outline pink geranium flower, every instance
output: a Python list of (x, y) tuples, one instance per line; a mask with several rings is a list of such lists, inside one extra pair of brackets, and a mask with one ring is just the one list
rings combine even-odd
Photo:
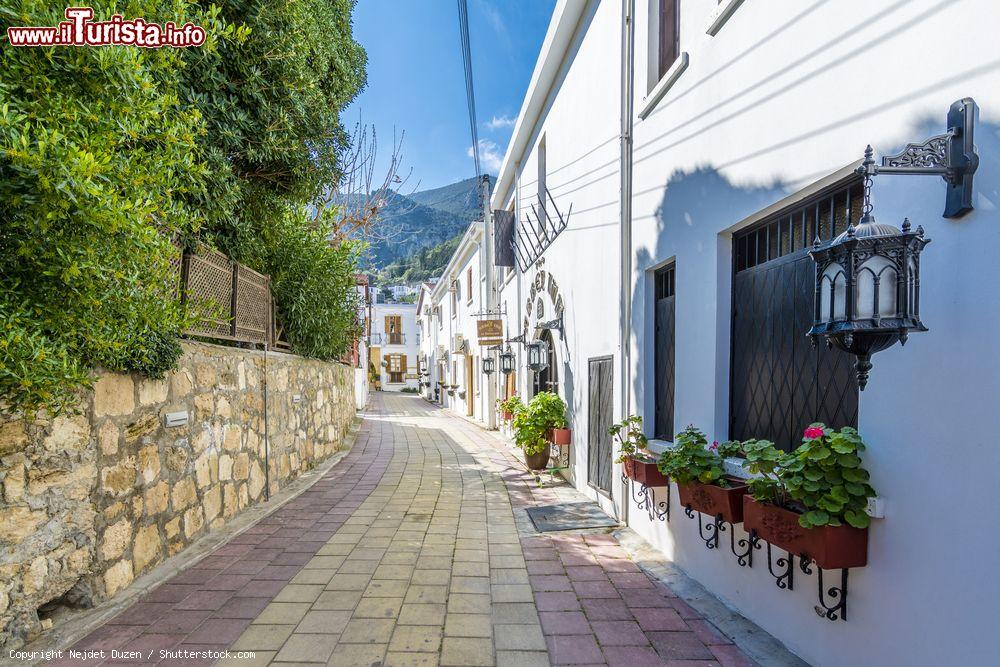
[(823, 429), (819, 427), (814, 427), (810, 426), (804, 430), (804, 438), (811, 440), (822, 438), (825, 434)]

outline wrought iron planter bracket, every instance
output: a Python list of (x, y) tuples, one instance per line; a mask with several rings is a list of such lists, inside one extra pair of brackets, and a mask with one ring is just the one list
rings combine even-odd
[(719, 544), (719, 534), (726, 531), (726, 525), (728, 522), (723, 521), (721, 514), (714, 516), (710, 522), (704, 524), (704, 531), (701, 517), (702, 513), (694, 510), (691, 505), (686, 505), (684, 511), (686, 516), (697, 521), (699, 536), (705, 544), (708, 549), (717, 549)]
[(932, 137), (921, 143), (910, 143), (897, 154), (884, 156), (879, 166), (869, 159), (870, 145), (866, 154), (865, 164), (858, 168), (858, 173), (869, 177), (878, 174), (911, 175), (941, 175), (948, 184), (944, 217), (956, 218), (973, 209), (972, 198), (973, 177), (979, 165), (979, 158), (974, 146), (974, 131), (979, 108), (971, 97), (953, 102), (947, 115), (947, 131), (943, 134)]
[[(827, 588), (824, 583), (824, 570), (816, 567), (819, 604), (813, 607), (818, 615), (831, 621), (847, 619), (848, 569), (842, 567), (840, 585)], [(764, 540), (768, 562), (768, 569), (778, 588), (790, 591), (794, 589), (794, 576), (796, 561), (796, 556), (790, 553), (774, 560), (772, 554), (772, 545)], [(798, 554), (798, 568), (804, 575), (812, 575), (814, 561), (806, 554)], [(759, 547), (760, 538), (755, 531), (750, 531), (748, 554), (752, 554), (752, 550)]]
[[(626, 475), (622, 474), (622, 482), (628, 484), (631, 496), (638, 508), (646, 510), (650, 520), (656, 520), (668, 522), (670, 518), (670, 500), (669, 481), (667, 487), (666, 501), (655, 501), (655, 487), (651, 487), (633, 480)], [(639, 489), (635, 490), (638, 484)]]

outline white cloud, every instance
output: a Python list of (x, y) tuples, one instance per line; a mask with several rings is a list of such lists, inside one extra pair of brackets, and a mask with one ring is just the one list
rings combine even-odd
[[(493, 141), (486, 139), (481, 139), (478, 141), (479, 149), (479, 156), (481, 167), (485, 172), (495, 174), (499, 172), (504, 156), (500, 147)], [(467, 150), (468, 157), (474, 157), (473, 147), (471, 145)]]
[(514, 126), (516, 119), (504, 115), (498, 116), (494, 115), (485, 125), (487, 129), (495, 131), (496, 129), (510, 128)]

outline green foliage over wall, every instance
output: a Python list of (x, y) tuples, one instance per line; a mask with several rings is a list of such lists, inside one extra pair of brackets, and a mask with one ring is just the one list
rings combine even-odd
[[(173, 366), (181, 351), (176, 338), (189, 322), (176, 298), (175, 245), (205, 239), (271, 276), (295, 351), (329, 359), (345, 351), (351, 335), (350, 300), (355, 248), (331, 248), (324, 235), (327, 223), (312, 221), (303, 207), (337, 178), (337, 152), (344, 141), (338, 113), (364, 83), (364, 53), (350, 36), (350, 0), (285, 3), (225, 2), (219, 8), (187, 0), (94, 2), (95, 20), (106, 20), (114, 13), (158, 23), (191, 21), (206, 28), (208, 39), (203, 46), (187, 50), (108, 47), (0, 48), (0, 410), (63, 409), (94, 366), (159, 375)], [(57, 25), (66, 6), (40, 0), (15, 0), (0, 7), (0, 32), (12, 25)]]

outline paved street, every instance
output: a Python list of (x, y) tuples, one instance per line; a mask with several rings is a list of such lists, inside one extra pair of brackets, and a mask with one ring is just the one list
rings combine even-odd
[[(539, 488), (496, 435), (446, 413), (416, 397), (378, 393), (350, 454), (310, 489), (163, 585), (75, 646), (137, 651), (157, 662), (160, 650), (253, 650), (255, 659), (231, 659), (231, 664), (440, 665), (720, 665), (751, 664), (740, 651), (667, 588), (642, 573), (611, 534), (530, 534), (530, 525), (517, 518), (517, 508), (556, 501), (567, 488)], [(167, 657), (161, 664), (208, 664), (213, 661)]]

